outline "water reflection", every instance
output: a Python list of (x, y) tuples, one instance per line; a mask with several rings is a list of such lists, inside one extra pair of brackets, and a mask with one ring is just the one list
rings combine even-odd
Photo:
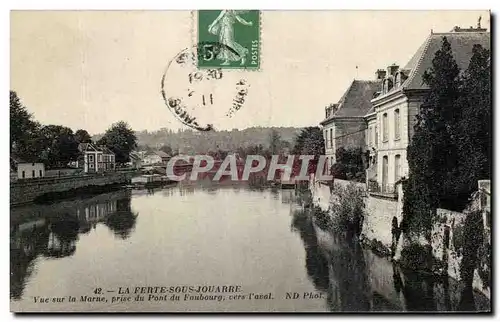
[(378, 311), (415, 311), (419, 312), (442, 311), (490, 311), (490, 302), (486, 297), (470, 288), (462, 289), (460, 284), (456, 281), (445, 277), (441, 278), (401, 269), (386, 259), (379, 257), (368, 250), (364, 249), (356, 242), (335, 237), (316, 226), (306, 210), (294, 210), (292, 218), (292, 230), (298, 233), (303, 242), (306, 253), (306, 260), (305, 264), (307, 273), (318, 291), (326, 293), (327, 304), (331, 311), (357, 312)]
[[(275, 290), (276, 294), (289, 291), (306, 292), (316, 290), (324, 294), (322, 298), (312, 301), (289, 301), (276, 297), (273, 302), (241, 302), (205, 303), (207, 310), (229, 310), (246, 311), (254, 309), (266, 310), (351, 311), (422, 311), (489, 310), (489, 300), (470, 290), (462, 290), (457, 283), (447, 279), (438, 279), (402, 270), (384, 258), (380, 258), (356, 243), (337, 238), (317, 227), (310, 214), (311, 196), (295, 191), (224, 181), (221, 186), (208, 182), (198, 185), (184, 181), (178, 185), (148, 190), (125, 190), (101, 195), (88, 199), (70, 200), (51, 205), (11, 208), (11, 298), (24, 306), (32, 306), (31, 295), (41, 295), (40, 291), (57, 294), (64, 293), (73, 288), (74, 280), (81, 282), (75, 288), (79, 293), (96, 280), (110, 288), (130, 281), (163, 284), (186, 283), (241, 284), (249, 291)], [(175, 311), (196, 308), (194, 303), (150, 303), (150, 309)], [(136, 303), (134, 309), (141, 310), (148, 304)], [(89, 268), (87, 263), (96, 261), (100, 264)], [(63, 276), (56, 276), (57, 271), (64, 272)], [(46, 285), (55, 280), (57, 285)], [(115, 267), (127, 267), (121, 271)], [(141, 212), (140, 221), (136, 210)]]
[(34, 205), (11, 209), (10, 260), (11, 275), (10, 282), (10, 295), (12, 299), (21, 299), (24, 287), (32, 274), (34, 269), (34, 264), (38, 257), (53, 258), (62, 258), (72, 256), (76, 251), (79, 235), (88, 233), (101, 223), (108, 227), (117, 238), (126, 239), (131, 233), (135, 227), (137, 214), (131, 210), (131, 193), (128, 189), (116, 192), (104, 194), (91, 198), (80, 200), (70, 200), (50, 205)]

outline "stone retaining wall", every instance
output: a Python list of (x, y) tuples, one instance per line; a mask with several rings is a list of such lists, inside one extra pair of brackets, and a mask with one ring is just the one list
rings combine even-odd
[(34, 201), (36, 198), (48, 193), (60, 192), (92, 186), (102, 186), (129, 182), (133, 175), (131, 172), (117, 172), (117, 173), (94, 175), (86, 175), (70, 177), (30, 179), (16, 181), (10, 184), (10, 205), (18, 205), (28, 203)]

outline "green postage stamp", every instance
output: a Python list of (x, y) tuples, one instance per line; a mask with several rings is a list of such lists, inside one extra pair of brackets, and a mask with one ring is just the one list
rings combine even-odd
[(260, 65), (260, 10), (200, 10), (198, 13), (198, 68), (212, 68), (251, 69), (259, 69)]

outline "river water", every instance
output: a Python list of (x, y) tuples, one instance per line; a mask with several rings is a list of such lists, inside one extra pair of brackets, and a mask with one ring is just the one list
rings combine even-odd
[[(405, 272), (393, 266), (389, 260), (378, 257), (357, 244), (340, 241), (315, 226), (307, 213), (298, 205), (300, 194), (294, 190), (260, 189), (243, 185), (223, 186), (203, 186), (181, 184), (154, 190), (119, 190), (100, 195), (58, 202), (48, 205), (33, 205), (11, 209), (11, 309), (15, 311), (286, 311), (422, 311), (489, 310), (489, 300), (475, 293), (461, 291), (456, 283), (421, 276), (413, 272)], [(205, 286), (231, 286), (234, 290), (209, 298), (215, 293), (183, 293), (188, 287), (210, 289)], [(155, 291), (177, 287), (178, 293), (143, 294), (145, 301), (136, 301), (137, 292), (150, 292), (156, 287)], [(107, 302), (90, 302), (85, 297), (105, 297)], [(74, 297), (75, 302), (68, 303), (70, 297)]]

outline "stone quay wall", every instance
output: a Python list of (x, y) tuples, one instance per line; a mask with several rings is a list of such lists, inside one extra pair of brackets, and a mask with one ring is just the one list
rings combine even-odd
[(83, 188), (91, 186), (103, 186), (124, 183), (128, 183), (134, 174), (133, 172), (113, 172), (115, 173), (110, 173), (90, 175), (86, 175), (66, 177), (60, 177), (19, 180), (11, 183), (10, 186), (10, 204), (13, 206), (32, 202), (38, 197), (50, 193), (54, 193)]

